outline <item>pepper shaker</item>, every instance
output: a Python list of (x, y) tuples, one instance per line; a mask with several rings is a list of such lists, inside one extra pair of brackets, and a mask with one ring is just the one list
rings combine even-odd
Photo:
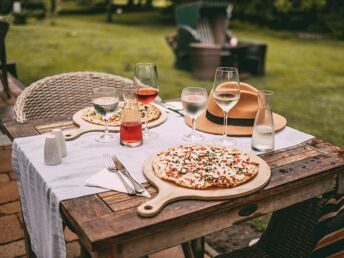
[(59, 144), (61, 152), (61, 157), (66, 157), (67, 155), (67, 150), (65, 141), (64, 136), (61, 129), (57, 128), (52, 130), (52, 134), (56, 136), (58, 144)]

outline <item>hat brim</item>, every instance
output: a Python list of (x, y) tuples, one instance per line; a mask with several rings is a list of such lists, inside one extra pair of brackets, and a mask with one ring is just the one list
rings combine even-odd
[[(197, 117), (196, 124), (196, 129), (203, 132), (207, 133), (220, 135), (223, 134), (223, 125), (221, 125), (214, 123), (210, 121), (206, 118), (205, 111), (198, 119)], [(228, 134), (232, 136), (250, 136), (252, 135), (253, 127), (247, 126), (228, 126)], [(281, 130), (286, 126), (287, 122), (286, 118), (278, 114), (274, 113), (273, 112), (274, 127), (275, 131), (279, 131)], [(186, 124), (190, 127), (192, 126), (191, 118), (187, 115), (186, 115), (184, 119)]]

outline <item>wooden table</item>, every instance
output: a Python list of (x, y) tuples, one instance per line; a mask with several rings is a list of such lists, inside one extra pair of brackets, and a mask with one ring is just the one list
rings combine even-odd
[[(272, 170), (271, 180), (265, 188), (248, 196), (224, 201), (199, 201), (195, 200), (179, 201), (168, 205), (157, 216), (150, 218), (143, 218), (138, 215), (136, 210), (137, 206), (145, 202), (147, 198), (137, 197), (131, 197), (126, 194), (111, 191), (63, 201), (61, 203), (61, 212), (66, 222), (79, 237), (84, 251), (85, 256), (100, 257), (139, 257), (204, 236), (230, 226), (289, 206), (332, 191), (344, 192), (344, 150), (317, 139), (305, 143), (285, 149), (265, 154), (261, 156), (270, 166)], [(14, 121), (4, 122), (4, 128), (11, 139), (21, 137), (36, 135), (40, 132), (51, 130), (52, 127), (69, 128), (73, 127), (71, 120), (66, 118), (34, 120), (20, 125)], [(155, 197), (156, 190), (147, 184), (146, 188)]]

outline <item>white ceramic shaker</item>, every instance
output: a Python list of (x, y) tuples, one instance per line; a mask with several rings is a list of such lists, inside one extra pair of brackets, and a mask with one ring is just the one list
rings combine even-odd
[(62, 160), (60, 147), (58, 143), (57, 138), (55, 135), (51, 134), (47, 134), (45, 142), (44, 151), (44, 159), (46, 164), (49, 165), (57, 165), (63, 162), (62, 161)]
[(65, 141), (64, 136), (61, 129), (57, 128), (52, 130), (52, 134), (56, 136), (58, 143), (60, 147), (62, 157), (66, 157), (67, 155), (67, 150)]

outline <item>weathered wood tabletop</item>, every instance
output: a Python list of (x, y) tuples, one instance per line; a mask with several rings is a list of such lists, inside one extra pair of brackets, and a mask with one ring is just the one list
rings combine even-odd
[[(247, 196), (223, 201), (200, 201), (194, 200), (180, 201), (169, 204), (156, 216), (151, 218), (142, 218), (137, 213), (137, 207), (148, 199), (141, 197), (133, 197), (126, 194), (111, 191), (63, 201), (61, 203), (61, 212), (65, 220), (79, 236), (81, 244), (94, 257), (138, 257), (198, 238), (230, 226), (289, 206), (332, 191), (343, 192), (344, 186), (344, 153), (342, 149), (320, 140), (314, 139), (302, 144), (285, 149), (264, 154), (260, 156), (271, 166), (272, 174), (270, 182), (261, 190)], [(54, 127), (73, 128), (71, 120), (66, 118), (57, 118), (53, 119), (40, 119), (21, 124), (14, 121), (4, 122), (4, 128), (8, 135), (13, 138), (36, 135), (50, 130)], [(156, 190), (146, 183), (146, 187), (152, 196), (156, 196)]]

